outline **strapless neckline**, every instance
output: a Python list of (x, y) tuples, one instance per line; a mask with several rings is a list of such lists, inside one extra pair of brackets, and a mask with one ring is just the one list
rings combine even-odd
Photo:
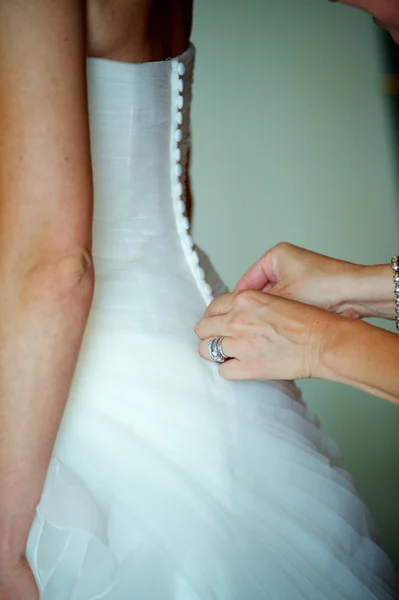
[(115, 59), (99, 57), (87, 56), (86, 58), (87, 62), (108, 63), (114, 65), (118, 68), (117, 64), (123, 66), (127, 65), (135, 67), (137, 66), (144, 65), (150, 66), (151, 65), (160, 65), (164, 63), (168, 63), (174, 61), (183, 62), (185, 63), (189, 61), (189, 59), (195, 55), (195, 48), (194, 43), (190, 42), (186, 50), (180, 54), (173, 57), (168, 57), (162, 60), (149, 61), (143, 62), (127, 62), (115, 60)]

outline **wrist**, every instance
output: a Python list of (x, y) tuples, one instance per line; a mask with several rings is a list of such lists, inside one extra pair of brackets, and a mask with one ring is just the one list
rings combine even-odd
[(341, 376), (343, 371), (350, 370), (350, 363), (353, 358), (354, 349), (353, 345), (361, 334), (362, 327), (372, 327), (372, 326), (360, 320), (349, 319), (337, 314), (332, 314), (330, 319), (326, 323), (322, 337), (318, 349), (318, 360), (315, 364), (316, 367), (314, 377), (320, 379), (332, 381), (342, 381)]
[(330, 379), (327, 377), (328, 365), (328, 359), (331, 353), (331, 348), (335, 346), (335, 341), (338, 335), (339, 329), (342, 321), (351, 321), (331, 312), (323, 311), (316, 321), (317, 326), (313, 331), (313, 338), (311, 343), (310, 358), (310, 370), (309, 377), (315, 379)]
[(342, 290), (342, 297), (336, 312), (342, 315), (363, 318), (369, 317), (391, 319), (395, 318), (395, 308), (391, 265), (388, 264), (384, 265), (375, 265), (369, 266), (353, 265), (351, 272), (346, 274), (338, 284)]

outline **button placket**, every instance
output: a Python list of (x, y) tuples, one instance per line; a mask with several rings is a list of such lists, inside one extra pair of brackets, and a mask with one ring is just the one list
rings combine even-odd
[(175, 191), (175, 214), (178, 228), (187, 259), (195, 276), (203, 296), (208, 304), (213, 298), (211, 286), (205, 281), (205, 271), (201, 266), (198, 254), (195, 250), (194, 242), (189, 232), (190, 224), (186, 214), (186, 207), (184, 199), (184, 191), (181, 179), (183, 174), (182, 155), (181, 149), (179, 145), (183, 139), (183, 132), (182, 128), (184, 119), (183, 116), (184, 98), (183, 94), (184, 90), (184, 76), (186, 69), (184, 62), (178, 62), (175, 66), (177, 98), (176, 99), (175, 118), (176, 128), (174, 136), (176, 147), (174, 151), (175, 163), (174, 173), (175, 177), (174, 187)]

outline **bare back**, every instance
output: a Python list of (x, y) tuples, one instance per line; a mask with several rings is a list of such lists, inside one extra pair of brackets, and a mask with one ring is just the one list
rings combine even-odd
[(87, 54), (91, 56), (116, 60), (126, 62), (145, 62), (163, 60), (180, 54), (187, 48), (191, 32), (192, 14), (192, 0), (87, 0)]
[[(159, 61), (182, 54), (188, 47), (191, 33), (192, 21), (193, 0), (86, 0), (87, 56), (110, 59), (124, 62), (144, 62)], [(187, 216), (191, 220), (192, 215), (192, 199), (189, 176), (187, 172), (186, 182)]]

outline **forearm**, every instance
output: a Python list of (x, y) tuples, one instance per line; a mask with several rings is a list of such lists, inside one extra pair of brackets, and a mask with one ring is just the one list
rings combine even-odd
[(343, 383), (362, 390), (386, 400), (399, 403), (399, 336), (383, 329), (363, 322), (350, 320), (343, 317), (333, 316), (327, 329), (320, 354), (319, 364), (316, 370), (315, 377)]
[(93, 272), (88, 256), (78, 251), (39, 267), (27, 276), (9, 278), (3, 289), (0, 301), (0, 477), (0, 561), (4, 569), (7, 563), (15, 564), (24, 553), (29, 530), (42, 489), (52, 450), (70, 386), (90, 306), (93, 289)]
[(342, 275), (338, 271), (337, 276), (331, 280), (331, 285), (340, 287), (342, 291), (342, 300), (339, 307), (339, 312), (346, 314), (352, 310), (364, 317), (383, 318), (391, 320), (395, 319), (395, 301), (394, 292), (393, 275), (390, 264), (383, 265), (363, 266), (353, 265), (352, 269)]

